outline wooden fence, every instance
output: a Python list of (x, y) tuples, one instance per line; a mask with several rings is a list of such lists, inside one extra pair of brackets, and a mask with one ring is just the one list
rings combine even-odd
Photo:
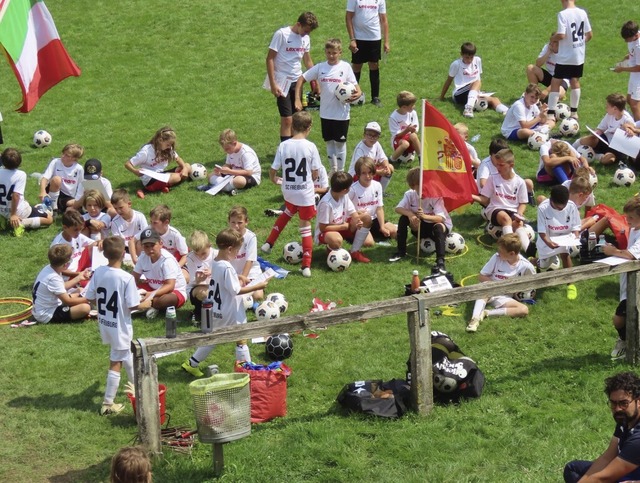
[[(627, 361), (636, 365), (640, 358), (640, 333), (638, 321), (640, 299), (638, 273), (640, 260), (615, 266), (596, 263), (497, 282), (491, 282), (447, 290), (430, 294), (421, 294), (325, 311), (284, 317), (279, 319), (254, 322), (242, 325), (222, 328), (208, 334), (197, 332), (180, 333), (175, 339), (159, 338), (138, 339), (132, 342), (136, 380), (137, 416), (140, 441), (154, 453), (161, 452), (158, 398), (158, 376), (155, 355), (163, 352), (190, 349), (206, 345), (223, 343), (280, 333), (288, 333), (406, 313), (408, 326), (411, 352), (412, 394), (413, 407), (420, 415), (426, 415), (431, 411), (433, 404), (432, 372), (429, 309), (441, 305), (462, 303), (497, 295), (566, 284), (620, 273), (628, 272), (627, 300)], [(618, 287), (610, 296), (618, 298)], [(609, 320), (612, 314), (607, 313), (602, 315)]]

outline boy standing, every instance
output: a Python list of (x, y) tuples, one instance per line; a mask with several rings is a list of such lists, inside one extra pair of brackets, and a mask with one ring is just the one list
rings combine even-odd
[[(481, 92), (481, 85), (482, 63), (481, 58), (476, 55), (476, 47), (472, 42), (467, 42), (462, 44), (460, 53), (461, 57), (453, 61), (450, 66), (448, 76), (442, 88), (440, 96), (440, 100), (444, 100), (446, 94), (452, 82), (454, 83), (453, 100), (455, 104), (464, 104), (463, 116), (467, 118), (474, 118), (473, 112), (475, 104)], [(505, 115), (508, 109), (497, 97), (485, 96), (490, 107), (499, 113)]]
[(371, 90), (372, 104), (381, 108), (379, 96), (380, 87), (379, 66), (379, 61), (381, 57), (381, 50), (382, 38), (384, 38), (384, 54), (390, 52), (389, 34), (385, 0), (347, 0), (346, 14), (345, 18), (347, 31), (350, 39), (349, 49), (352, 53), (352, 67), (357, 80), (359, 82), (363, 63), (368, 62)]
[[(480, 282), (499, 281), (509, 279), (513, 277), (532, 275), (536, 273), (533, 265), (520, 254), (522, 248), (519, 237), (511, 232), (499, 238), (497, 242), (497, 251), (485, 265), (478, 276)], [(472, 317), (466, 328), (466, 332), (476, 332), (481, 321), (488, 316), (499, 316), (524, 317), (528, 315), (528, 306), (508, 296), (494, 296), (487, 299), (479, 299), (475, 301)], [(485, 311), (487, 305), (494, 308)]]
[(570, 79), (570, 99), (571, 117), (578, 119), (577, 112), (581, 94), (580, 80), (582, 76), (586, 50), (586, 43), (592, 39), (592, 30), (587, 14), (583, 9), (576, 7), (575, 0), (560, 0), (564, 9), (557, 16), (557, 26), (556, 33), (552, 35), (550, 42), (558, 41), (559, 43), (555, 69), (549, 90), (547, 115), (550, 119), (555, 120), (555, 111), (560, 95), (560, 88), (564, 79)]
[[(310, 265), (312, 256), (313, 242), (311, 228), (311, 220), (316, 216), (314, 182), (318, 177), (318, 171), (321, 164), (320, 158), (316, 145), (307, 140), (312, 124), (312, 117), (306, 110), (294, 113), (292, 120), (292, 127), (293, 137), (281, 143), (276, 152), (273, 163), (270, 169), (270, 179), (275, 184), (280, 184), (285, 202), (284, 212), (279, 215), (266, 241), (261, 248), (263, 252), (270, 253), (274, 244), (293, 216), (298, 212), (299, 218), (299, 229), (302, 240), (303, 255), (302, 260), (302, 276), (311, 277)], [(283, 178), (278, 178), (277, 173), (282, 167), (283, 173)]]
[(391, 113), (388, 123), (391, 136), (391, 143), (393, 150), (390, 160), (391, 163), (396, 163), (400, 156), (415, 153), (419, 156), (421, 152), (421, 145), (418, 135), (420, 123), (415, 108), (417, 97), (412, 93), (408, 91), (401, 91), (396, 98), (398, 108)]
[[(319, 26), (316, 16), (310, 12), (304, 12), (299, 17), (297, 21), (293, 26), (281, 28), (274, 33), (271, 41), (266, 59), (267, 79), (265, 84), (277, 100), (277, 104), (280, 115), (280, 138), (281, 142), (292, 137), (292, 117), (294, 112), (296, 89), (295, 83), (302, 74), (301, 65), (301, 59), (308, 70), (314, 65), (310, 55), (310, 41), (309, 34)], [(288, 87), (286, 91), (281, 90)]]
[(635, 121), (640, 121), (640, 34), (638, 24), (633, 21), (628, 21), (621, 27), (621, 35), (627, 44), (628, 49), (628, 53), (623, 62), (618, 63), (614, 68), (614, 72), (630, 72), (628, 85), (627, 102), (628, 102)]
[(125, 252), (124, 240), (116, 236), (110, 236), (103, 240), (103, 252), (109, 262), (108, 266), (101, 266), (96, 269), (87, 287), (86, 298), (96, 305), (98, 313), (98, 320), (100, 333), (103, 344), (110, 344), (109, 368), (106, 380), (106, 389), (99, 415), (110, 415), (117, 414), (122, 411), (125, 405), (113, 403), (120, 383), (120, 373), (124, 364), (129, 383), (133, 384), (134, 380), (133, 360), (131, 350), (131, 343), (133, 335), (133, 328), (131, 318), (131, 312), (139, 308), (143, 309), (151, 307), (149, 301), (146, 306), (140, 304), (140, 296), (133, 276), (120, 268)]
[(62, 154), (60, 158), (53, 159), (49, 164), (40, 181), (40, 198), (43, 202), (48, 195), (55, 210), (63, 212), (73, 204), (78, 187), (84, 176), (84, 171), (82, 166), (77, 162), (84, 155), (84, 148), (78, 144), (67, 144), (62, 150)]
[(541, 94), (541, 92), (537, 84), (529, 84), (526, 88), (523, 97), (514, 102), (508, 110), (501, 127), (502, 134), (508, 141), (519, 141), (526, 140), (535, 132), (544, 132), (548, 133), (553, 127), (555, 123), (547, 118), (546, 111), (546, 106), (544, 103), (539, 109), (538, 104)]
[(394, 168), (389, 163), (382, 147), (378, 140), (381, 133), (381, 126), (375, 121), (369, 123), (365, 126), (363, 140), (358, 144), (354, 150), (348, 172), (357, 180), (355, 166), (356, 162), (361, 158), (366, 157), (372, 159), (375, 165), (374, 179), (380, 182), (384, 193), (390, 181)]

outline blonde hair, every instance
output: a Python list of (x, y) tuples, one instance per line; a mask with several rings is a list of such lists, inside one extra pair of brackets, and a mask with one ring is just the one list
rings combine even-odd
[(515, 157), (511, 149), (507, 148), (506, 148), (499, 151), (494, 155), (497, 159), (509, 164), (515, 164)]
[(372, 174), (376, 174), (376, 168), (375, 163), (373, 159), (369, 157), (363, 156), (358, 159), (355, 164), (355, 171), (356, 175), (361, 176), (362, 172), (368, 171)]
[(560, 141), (553, 143), (550, 149), (550, 154), (553, 154), (557, 156), (567, 156), (571, 155), (571, 150), (569, 146), (569, 145), (564, 142)]
[(231, 129), (225, 129), (220, 133), (219, 138), (219, 144), (222, 146), (230, 144), (237, 142), (237, 136), (235, 132)]
[(341, 51), (342, 51), (342, 44), (340, 39), (338, 38), (329, 38), (325, 43), (324, 48), (325, 50), (334, 49)]
[(640, 197), (636, 196), (634, 196), (634, 197), (627, 201), (624, 206), (623, 209), (623, 213), (628, 214), (628, 213), (632, 213), (636, 215), (636, 216), (640, 216)]
[(153, 208), (150, 212), (150, 218), (156, 218), (163, 222), (171, 222), (172, 213), (171, 209), (167, 205), (161, 204)]
[(188, 241), (190, 249), (194, 252), (199, 252), (203, 250), (207, 249), (211, 247), (211, 243), (208, 236), (204, 231), (200, 230), (194, 230), (190, 236)]
[(114, 205), (120, 202), (120, 201), (124, 201), (126, 203), (132, 202), (131, 201), (128, 191), (124, 188), (119, 188), (121, 189), (116, 189), (111, 197), (111, 203)]
[(514, 233), (510, 233), (501, 236), (497, 241), (497, 246), (502, 247), (505, 251), (519, 253), (522, 247), (522, 245), (518, 234)]
[(77, 160), (81, 158), (84, 153), (84, 149), (81, 145), (77, 144), (68, 144), (63, 147), (61, 152)]
[(575, 174), (570, 183), (569, 190), (571, 194), (585, 193), (583, 194), (592, 194), (592, 187), (590, 183), (589, 179), (582, 176), (576, 176)]
[(49, 248), (47, 255), (49, 262), (52, 267), (60, 267), (64, 265), (71, 260), (73, 250), (71, 246), (66, 244), (56, 244)]
[(463, 135), (467, 135), (469, 131), (469, 129), (467, 125), (461, 122), (457, 122), (453, 127), (459, 134)]
[(398, 107), (409, 106), (417, 102), (417, 98), (414, 94), (409, 91), (401, 91), (397, 96), (396, 100)]
[[(153, 147), (156, 155), (156, 160), (162, 160), (171, 161), (175, 156), (176, 135), (174, 130), (169, 126), (164, 126), (157, 131), (148, 143)], [(163, 150), (161, 148), (160, 143), (167, 141), (171, 142), (170, 146)]]
[(248, 213), (247, 209), (243, 206), (239, 205), (235, 205), (237, 206), (232, 207), (229, 212), (228, 215), (228, 220), (229, 220), (233, 217), (242, 217), (245, 221), (248, 220)]
[(84, 193), (82, 206), (85, 207), (88, 201), (93, 201), (97, 204), (100, 209), (104, 208), (106, 206), (106, 202), (104, 197), (99, 191), (95, 190), (89, 190)]

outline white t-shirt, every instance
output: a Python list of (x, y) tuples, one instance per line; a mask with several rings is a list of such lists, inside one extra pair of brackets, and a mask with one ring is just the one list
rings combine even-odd
[(418, 133), (419, 131), (420, 125), (416, 111), (414, 110), (406, 114), (402, 114), (394, 110), (389, 117), (388, 125), (391, 136), (390, 140), (392, 149), (393, 149), (393, 141), (398, 134), (408, 126), (412, 125), (416, 127)]
[(488, 179), (491, 175), (498, 174), (498, 172), (494, 164), (493, 164), (490, 155), (482, 160), (479, 166), (476, 171), (476, 182), (479, 190), (481, 188), (480, 183), (481, 179)]
[(508, 138), (509, 136), (515, 129), (522, 129), (521, 122), (528, 122), (536, 118), (541, 112), (536, 104), (526, 107), (524, 98), (520, 98), (511, 105), (508, 110), (502, 124), (501, 131), (503, 135)]
[[(564, 209), (558, 210), (552, 207), (549, 199), (545, 199), (537, 208), (537, 221), (538, 233), (544, 233), (550, 236), (560, 236), (580, 231), (581, 223), (578, 208), (570, 199)], [(568, 253), (568, 247), (559, 247), (555, 249), (551, 249), (539, 236), (536, 241), (536, 245), (540, 259), (545, 259), (560, 253)]]
[(320, 224), (341, 224), (346, 222), (356, 210), (348, 196), (344, 196), (337, 200), (333, 198), (331, 191), (329, 191), (323, 196), (318, 205), (317, 210), (316, 223), (314, 237), (316, 243), (319, 243), (320, 229)]
[(257, 260), (257, 236), (251, 231), (247, 229), (246, 230), (243, 236), (243, 242), (237, 254), (236, 259), (230, 262), (236, 271), (238, 275), (242, 275), (246, 261), (252, 261), (248, 278), (253, 279), (260, 275), (261, 273), (260, 265)]
[(475, 161), (477, 162), (481, 161), (480, 160), (478, 156), (477, 151), (473, 145), (465, 141), (465, 147), (466, 145), (470, 157), (473, 163)]
[(315, 144), (308, 140), (291, 138), (281, 143), (278, 147), (271, 168), (277, 171), (282, 167), (282, 183), (281, 188), (285, 201), (297, 206), (314, 206), (315, 200), (314, 185), (312, 175), (312, 170), (319, 170), (321, 165), (320, 156)]
[(55, 271), (49, 264), (39, 272), (32, 289), (33, 309), (33, 315), (36, 320), (41, 323), (48, 323), (53, 316), (55, 311), (62, 303), (58, 297), (66, 292), (62, 276)]
[(254, 150), (249, 146), (243, 143), (240, 149), (237, 153), (226, 154), (226, 164), (230, 165), (232, 169), (244, 170), (248, 170), (252, 172), (252, 176), (258, 185), (261, 183), (261, 169), (259, 159)]
[(377, 168), (387, 160), (387, 158), (381, 145), (378, 141), (371, 147), (367, 146), (364, 141), (360, 141), (354, 150), (348, 170), (348, 174), (355, 175), (355, 164), (360, 157), (368, 157), (372, 158)]
[[(596, 202), (595, 201), (595, 197), (593, 191), (592, 191), (583, 203), (579, 205), (576, 204), (576, 207), (579, 209), (583, 207), (584, 206), (595, 206)], [(570, 179), (567, 180), (562, 183), (563, 187), (564, 186), (568, 189), (570, 189), (571, 181)]]
[(213, 327), (221, 327), (246, 323), (246, 313), (243, 306), (242, 297), (238, 295), (241, 287), (237, 274), (231, 263), (225, 260), (214, 260), (211, 265), (211, 280), (209, 286), (208, 298), (213, 299)]
[[(111, 197), (113, 194), (112, 184), (108, 179), (101, 176), (99, 179), (104, 188), (106, 193), (109, 198), (104, 201), (110, 202)], [(75, 197), (75, 200), (80, 200), (84, 194), (85, 190), (83, 182), (81, 181), (78, 186)]]
[(84, 178), (84, 169), (79, 163), (75, 162), (69, 167), (64, 166), (60, 158), (56, 158), (51, 161), (43, 174), (43, 178), (50, 180), (55, 176), (59, 176), (62, 181), (60, 192), (70, 197), (75, 198), (78, 187)]
[(109, 344), (113, 350), (126, 350), (130, 349), (133, 332), (131, 317), (131, 308), (137, 307), (140, 303), (140, 296), (133, 276), (122, 269), (105, 266), (101, 266), (96, 269), (87, 287), (86, 294), (87, 299), (96, 301), (98, 313), (98, 323), (103, 344)]
[(576, 7), (571, 8), (567, 8), (558, 13), (557, 18), (557, 28), (555, 32), (566, 35), (563, 39), (559, 41), (558, 53), (556, 55), (556, 60), (558, 64), (567, 65), (580, 65), (584, 64), (586, 45), (585, 35), (592, 30), (587, 14), (583, 9)]
[[(543, 158), (549, 156), (551, 151), (552, 143), (551, 138), (550, 140), (542, 144), (539, 150), (540, 155), (539, 160), (538, 173), (544, 168), (544, 162)], [(555, 140), (554, 138), (553, 143), (563, 143), (568, 146), (572, 156), (574, 156), (579, 159), (581, 157), (577, 150), (569, 143), (565, 141), (561, 140)]]
[(465, 64), (461, 57), (453, 61), (450, 66), (448, 75), (453, 78), (454, 87), (453, 96), (456, 96), (460, 91), (464, 91), (463, 88), (480, 79), (482, 72), (482, 64), (480, 56), (475, 56), (470, 64)]
[(364, 187), (359, 181), (352, 184), (348, 195), (356, 210), (368, 213), (371, 216), (372, 220), (377, 219), (377, 209), (383, 207), (383, 190), (381, 184), (373, 179), (368, 187)]
[[(164, 158), (157, 158), (155, 150), (151, 144), (145, 144), (135, 156), (130, 159), (131, 164), (138, 169), (147, 169), (156, 172), (163, 172), (168, 166), (170, 161), (178, 158), (177, 152), (173, 151), (172, 159)], [(140, 179), (145, 186), (151, 182), (152, 178), (144, 174)]]
[(313, 80), (317, 81), (320, 88), (321, 101), (319, 114), (322, 119), (341, 120), (350, 120), (350, 103), (343, 103), (337, 99), (334, 93), (338, 85), (343, 82), (348, 82), (357, 86), (357, 81), (350, 64), (341, 59), (336, 65), (330, 65), (326, 61), (315, 65), (303, 74), (304, 79), (308, 82)]
[(499, 281), (509, 279), (513, 277), (533, 275), (536, 271), (533, 265), (519, 253), (517, 263), (512, 265), (499, 257), (498, 253), (495, 253), (479, 272), (484, 276), (490, 277), (492, 281)]
[[(628, 62), (631, 67), (640, 65), (640, 38), (633, 41), (627, 43), (628, 51), (629, 55)], [(640, 72), (630, 72), (630, 79), (629, 86), (640, 81)]]
[(152, 289), (156, 290), (162, 287), (166, 280), (175, 280), (174, 291), (180, 292), (185, 298), (187, 297), (186, 288), (186, 282), (181, 269), (174, 256), (164, 249), (162, 249), (159, 259), (154, 263), (146, 253), (141, 253), (134, 268), (134, 272), (144, 276), (147, 282)]
[(198, 257), (194, 251), (190, 251), (187, 255), (185, 264), (183, 268), (186, 269), (190, 279), (186, 289), (189, 294), (196, 285), (208, 285), (210, 279), (206, 279), (202, 284), (196, 284), (196, 272), (201, 270), (206, 267), (210, 268), (212, 261), (218, 255), (218, 250), (211, 248), (206, 258), (203, 260)]
[(80, 258), (85, 248), (95, 242), (94, 240), (80, 233), (77, 238), (72, 239), (70, 242), (64, 239), (63, 234), (61, 233), (55, 237), (49, 247), (59, 244), (65, 244), (72, 247), (71, 263), (65, 269), (72, 272), (77, 272)]
[[(163, 245), (163, 249), (167, 251), (177, 259), (187, 254), (189, 250), (185, 238), (177, 229), (170, 225), (169, 224), (167, 231), (163, 234), (160, 235)], [(136, 241), (140, 241), (140, 237), (141, 231), (135, 234)]]
[(310, 52), (310, 38), (307, 34), (303, 37), (295, 33), (288, 26), (280, 29), (275, 32), (269, 45), (269, 49), (277, 53), (274, 59), (274, 69), (277, 79), (279, 75), (285, 76), (290, 81), (295, 82), (302, 75), (301, 60), (305, 53)]
[(421, 205), (424, 214), (431, 215), (440, 216), (444, 218), (444, 224), (450, 233), (451, 232), (453, 225), (449, 214), (445, 207), (443, 198), (424, 198), (420, 199), (416, 191), (410, 189), (405, 192), (401, 200), (396, 207), (399, 208), (407, 209), (416, 214)]
[(133, 214), (131, 221), (126, 221), (121, 215), (116, 215), (111, 222), (111, 234), (122, 238), (127, 242), (137, 234), (139, 233), (148, 226), (148, 222), (144, 214), (136, 210), (132, 210)]
[(494, 210), (499, 209), (503, 209), (512, 212), (516, 212), (520, 204), (528, 202), (528, 196), (524, 180), (516, 174), (509, 180), (504, 179), (499, 173), (490, 176), (484, 186), (480, 191), (480, 194), (490, 199), (488, 206), (484, 210), (487, 219), (490, 219)]
[(371, 41), (380, 40), (382, 37), (380, 22), (380, 14), (386, 14), (386, 7), (385, 0), (347, 0), (346, 12), (354, 12), (353, 21), (354, 37), (359, 40), (364, 40)]
[(314, 189), (324, 189), (329, 188), (329, 184), (328, 175), (326, 169), (323, 164), (320, 163), (318, 170), (318, 178), (314, 182)]
[(597, 129), (603, 132), (606, 136), (608, 141), (612, 141), (611, 140), (616, 130), (626, 123), (630, 123), (632, 124), (635, 122), (632, 116), (625, 110), (624, 110), (620, 119), (615, 119), (615, 117), (609, 114), (606, 114), (598, 125)]
[(549, 74), (553, 75), (555, 72), (555, 67), (557, 62), (556, 57), (557, 59), (557, 54), (551, 51), (550, 51), (548, 42), (543, 47), (541, 51), (538, 56), (538, 58), (545, 56), (549, 51), (549, 54), (547, 58), (544, 66)]
[(0, 168), (0, 215), (8, 219), (11, 213), (12, 199), (12, 193), (19, 193), (19, 200), (17, 208), (16, 215), (21, 219), (27, 218), (31, 213), (31, 207), (24, 197), (26, 186), (27, 174), (21, 170), (12, 170), (4, 168)]
[[(629, 234), (627, 249), (636, 260), (640, 259), (640, 230), (631, 227)], [(620, 283), (619, 300), (622, 301), (627, 299), (627, 273), (620, 273)]]
[(101, 229), (100, 233), (95, 233), (91, 232), (90, 237), (93, 240), (98, 240), (103, 239), (109, 236), (110, 231), (111, 227), (111, 219), (107, 213), (101, 212), (93, 219), (87, 212), (82, 215), (85, 221), (90, 220), (96, 220), (101, 222), (105, 224), (105, 228)]

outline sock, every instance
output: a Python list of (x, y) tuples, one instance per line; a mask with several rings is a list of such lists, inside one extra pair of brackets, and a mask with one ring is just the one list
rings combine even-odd
[(513, 229), (512, 225), (508, 224), (510, 225), (503, 226), (502, 229), (502, 233), (505, 234), (509, 234), (513, 233)]
[(408, 233), (409, 225), (409, 220), (407, 216), (401, 215), (398, 222), (397, 237), (397, 251), (405, 256), (406, 253), (406, 249)]
[(338, 171), (344, 171), (345, 163), (346, 158), (347, 154), (346, 142), (342, 142), (334, 141), (336, 160)]
[(289, 214), (288, 210), (285, 209), (283, 213), (277, 218), (271, 231), (266, 241), (268, 243), (273, 247), (275, 243), (279, 236), (286, 226), (291, 219), (291, 215)]
[(392, 175), (388, 175), (390, 176), (382, 176), (380, 180), (380, 183), (382, 187), (383, 193), (386, 192), (386, 189), (390, 182)]
[(232, 192), (235, 188), (235, 187), (232, 180), (224, 187), (223, 187), (221, 191), (227, 193), (228, 193)]
[(475, 302), (472, 314), (472, 318), (477, 318), (479, 319), (482, 313), (485, 309), (487, 300), (483, 299), (479, 299), (475, 301)]
[(616, 330), (618, 333), (619, 338), (624, 341), (626, 340), (626, 326), (625, 326), (621, 328), (616, 328)]
[(501, 114), (505, 114), (507, 111), (508, 113), (508, 107), (504, 104), (501, 103), (495, 108), (496, 112), (500, 113)]
[(293, 136), (280, 136), (280, 141), (283, 142), (291, 138)]
[(106, 387), (104, 399), (102, 404), (109, 405), (113, 404), (114, 399), (116, 395), (119, 386), (120, 380), (120, 373), (112, 370), (108, 370), (106, 381)]
[(580, 139), (577, 139), (573, 144), (574, 149), (578, 149), (581, 145)]
[(506, 316), (507, 314), (507, 309), (505, 308), (496, 308), (498, 309), (493, 309), (487, 310), (487, 316)]
[(465, 109), (473, 109), (477, 100), (479, 93), (479, 91), (474, 89), (469, 91), (467, 102), (465, 105)]
[(189, 360), (189, 364), (193, 367), (198, 367), (199, 363), (205, 359), (212, 352), (216, 345), (210, 345), (208, 346), (204, 346), (197, 348), (193, 355)]
[(378, 69), (374, 70), (369, 69), (369, 76), (371, 88), (371, 92), (372, 98), (379, 97), (380, 87), (380, 74)]
[(303, 250), (301, 265), (302, 268), (309, 268), (311, 264), (313, 247), (313, 242), (311, 226), (305, 226), (299, 228), (302, 243), (301, 243)]
[(437, 259), (444, 259), (445, 255), (445, 250), (446, 238), (445, 229), (444, 225), (438, 223), (433, 226), (433, 237), (435, 245), (435, 251)]
[(130, 352), (125, 360), (122, 361), (125, 371), (127, 375), (128, 381), (133, 382), (135, 381), (135, 376), (133, 362), (133, 354)]
[(249, 349), (247, 345), (245, 344), (241, 344), (243, 345), (236, 345), (235, 351), (235, 355), (236, 361), (245, 362), (251, 362), (251, 358)]
[(521, 249), (524, 253), (528, 249), (530, 242), (527, 232), (524, 227), (523, 227), (516, 229), (516, 234), (517, 234), (521, 242), (521, 246), (523, 247)]
[(563, 183), (569, 179), (567, 176), (563, 166), (555, 166), (552, 170), (553, 173), (555, 177), (558, 181), (559, 183)]
[(41, 221), (39, 217), (35, 217), (33, 218), (28, 218), (21, 220), (21, 224), (26, 228), (39, 228), (41, 224)]
[(55, 207), (57, 207), (57, 203), (60, 193), (60, 191), (50, 191), (48, 194), (48, 195), (52, 202), (52, 206)]
[(337, 164), (337, 160), (336, 159), (337, 155), (335, 143), (334, 141), (327, 141), (326, 144), (326, 149), (329, 165), (332, 171), (333, 170), (337, 170), (336, 168)]
[(577, 89), (571, 89), (570, 94), (570, 104), (571, 112), (577, 112), (579, 103), (580, 101), (581, 93), (581, 89), (579, 88)]
[(366, 238), (370, 231), (370, 227), (362, 227), (357, 229), (355, 234), (354, 239), (352, 246), (352, 253), (360, 250), (366, 239)]
[(359, 72), (354, 72), (355, 77), (358, 84), (360, 82), (361, 72), (361, 71)]
[(556, 109), (559, 98), (560, 97), (559, 92), (550, 92), (548, 98), (548, 109), (547, 113), (550, 114), (555, 114), (555, 109)]

